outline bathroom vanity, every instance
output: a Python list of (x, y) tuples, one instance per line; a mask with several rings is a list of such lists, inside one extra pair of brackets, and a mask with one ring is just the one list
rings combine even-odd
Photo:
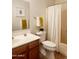
[[(27, 36), (26, 37), (22, 35), (17, 36), (19, 37), (13, 37), (16, 39), (13, 39), (12, 44), (12, 59), (39, 59), (39, 39), (41, 38), (37, 36), (32, 34), (27, 34)], [(24, 39), (24, 37), (25, 37), (25, 38)], [(19, 38), (19, 39), (18, 40), (18, 38)]]

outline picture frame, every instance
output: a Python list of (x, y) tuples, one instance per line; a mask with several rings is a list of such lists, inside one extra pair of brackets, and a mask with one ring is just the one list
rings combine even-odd
[(16, 16), (25, 16), (25, 9), (23, 8), (16, 8)]

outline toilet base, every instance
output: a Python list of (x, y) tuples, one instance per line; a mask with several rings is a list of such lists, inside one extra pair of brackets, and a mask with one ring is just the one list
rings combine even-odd
[(47, 59), (55, 59), (55, 57), (54, 52), (50, 52), (48, 51), (46, 55), (47, 57)]
[(42, 46), (40, 46), (40, 52), (45, 58), (46, 59), (55, 59), (54, 51), (50, 51), (46, 49)]
[(55, 59), (54, 51), (48, 51), (44, 49), (44, 50), (41, 51), (41, 53), (43, 56), (44, 57), (47, 59)]

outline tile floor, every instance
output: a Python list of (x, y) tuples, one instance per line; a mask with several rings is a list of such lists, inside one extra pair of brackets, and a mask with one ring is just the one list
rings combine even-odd
[(55, 52), (55, 59), (67, 59), (67, 57), (57, 52)]

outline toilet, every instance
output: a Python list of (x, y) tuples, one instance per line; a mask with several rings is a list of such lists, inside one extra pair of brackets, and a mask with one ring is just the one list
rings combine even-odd
[(54, 52), (56, 49), (56, 44), (53, 42), (46, 40), (46, 32), (44, 31), (39, 31), (41, 32), (37, 32), (36, 35), (40, 36), (40, 42), (42, 45), (40, 48), (40, 50), (41, 54), (47, 57), (47, 59), (55, 59)]

